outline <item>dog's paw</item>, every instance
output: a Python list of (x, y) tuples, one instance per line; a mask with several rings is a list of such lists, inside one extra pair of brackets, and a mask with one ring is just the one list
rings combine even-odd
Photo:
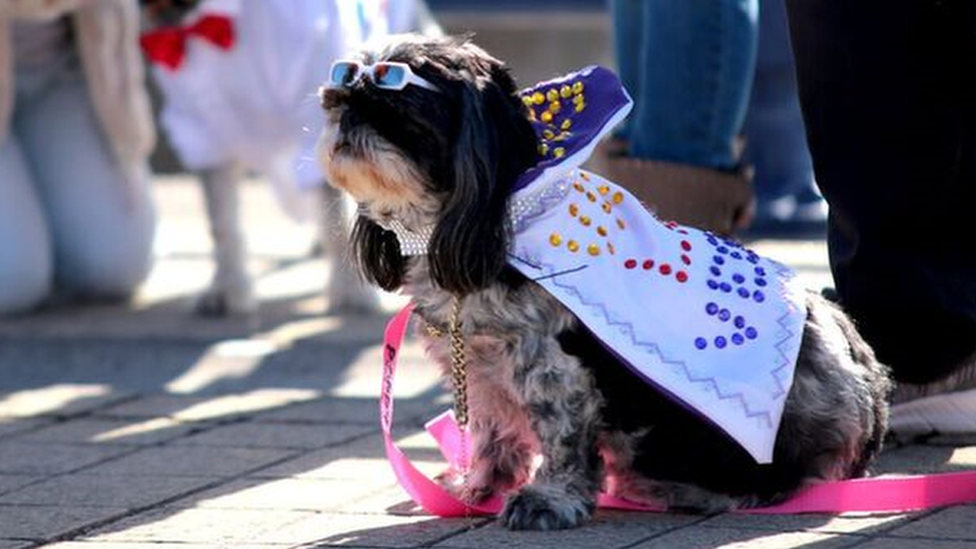
[(578, 496), (570, 495), (562, 488), (551, 486), (526, 486), (507, 501), (501, 516), (502, 523), (508, 528), (514, 530), (558, 530), (578, 527), (590, 518), (596, 503), (591, 500), (585, 500)]
[(199, 316), (209, 317), (244, 316), (252, 315), (257, 312), (258, 304), (250, 285), (229, 287), (222, 287), (218, 285), (213, 285), (197, 299), (194, 312)]
[(434, 477), (440, 486), (446, 490), (458, 499), (470, 505), (475, 505), (480, 504), (488, 500), (491, 496), (495, 494), (493, 487), (470, 482), (470, 479), (466, 479), (453, 469), (449, 469)]

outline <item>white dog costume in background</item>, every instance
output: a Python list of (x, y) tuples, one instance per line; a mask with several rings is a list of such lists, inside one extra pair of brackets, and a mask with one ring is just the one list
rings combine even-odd
[[(184, 167), (196, 171), (216, 167), (232, 160), (244, 161), (248, 167), (269, 177), (287, 211), (298, 218), (305, 217), (307, 201), (300, 199), (300, 191), (321, 185), (323, 176), (312, 152), (323, 122), (316, 90), (325, 81), (332, 61), (363, 43), (402, 29), (391, 27), (392, 21), (413, 22), (412, 2), (383, 2), (379, 0), (290, 0), (286, 2), (259, 0), (205, 0), (184, 20), (181, 44), (161, 46), (163, 51), (151, 49), (152, 33), (143, 36), (143, 43), (155, 64), (152, 73), (166, 100), (161, 113), (161, 124)], [(215, 23), (208, 29), (205, 21), (220, 20), (230, 25), (230, 36)]]
[[(152, 73), (164, 97), (160, 123), (183, 165), (201, 176), (212, 231), (217, 268), (210, 288), (198, 303), (198, 311), (205, 314), (252, 313), (258, 308), (247, 271), (245, 245), (238, 218), (237, 180), (243, 168), (267, 176), (284, 208), (296, 221), (324, 221), (321, 245), (331, 261), (328, 296), (330, 310), (369, 310), (376, 306), (376, 294), (362, 284), (347, 261), (347, 231), (353, 208), (342, 203), (339, 194), (323, 184), (323, 175), (313, 152), (324, 121), (316, 92), (326, 79), (333, 60), (369, 41), (397, 32), (415, 29), (432, 35), (441, 33), (421, 0), (204, 0), (183, 18), (179, 27), (165, 27), (142, 34), (142, 46), (154, 64)], [(324, 220), (315, 216), (320, 212), (328, 214)]]

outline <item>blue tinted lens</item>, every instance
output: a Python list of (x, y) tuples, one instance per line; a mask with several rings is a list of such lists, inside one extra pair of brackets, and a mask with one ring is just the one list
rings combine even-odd
[(399, 88), (403, 87), (406, 79), (406, 71), (403, 67), (385, 64), (376, 64), (373, 73), (373, 79), (375, 84), (380, 87), (395, 88)]
[(331, 83), (336, 86), (346, 86), (352, 83), (356, 78), (358, 71), (358, 67), (356, 64), (347, 62), (342, 62), (334, 64), (330, 77)]

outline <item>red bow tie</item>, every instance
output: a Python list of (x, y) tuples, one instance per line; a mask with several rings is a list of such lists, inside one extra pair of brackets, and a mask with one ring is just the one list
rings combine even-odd
[(140, 44), (150, 61), (160, 64), (172, 70), (178, 69), (184, 60), (185, 54), (185, 40), (191, 36), (196, 36), (208, 41), (221, 49), (228, 50), (233, 46), (235, 37), (233, 23), (228, 16), (210, 14), (203, 17), (193, 24), (186, 27), (168, 27), (142, 34)]

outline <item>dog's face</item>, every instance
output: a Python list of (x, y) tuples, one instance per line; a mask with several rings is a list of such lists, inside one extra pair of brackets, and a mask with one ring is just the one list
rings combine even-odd
[(536, 162), (536, 139), (514, 81), (503, 64), (466, 40), (399, 37), (377, 51), (361, 53), (355, 60), (366, 66), (379, 62), (406, 63), (414, 74), (437, 89), (411, 84), (399, 90), (379, 87), (367, 76), (343, 86), (323, 88), (322, 103), (328, 121), (319, 143), (319, 156), (330, 183), (350, 194), (360, 205), (361, 217), (354, 232), (354, 241), (365, 276), (389, 290), (401, 286), (405, 268), (394, 234), (381, 228), (394, 219), (411, 231), (433, 227), (428, 257), (435, 282), (448, 291), (468, 292), (488, 285), (504, 266), (507, 237), (504, 219), (508, 193), (518, 174)]

